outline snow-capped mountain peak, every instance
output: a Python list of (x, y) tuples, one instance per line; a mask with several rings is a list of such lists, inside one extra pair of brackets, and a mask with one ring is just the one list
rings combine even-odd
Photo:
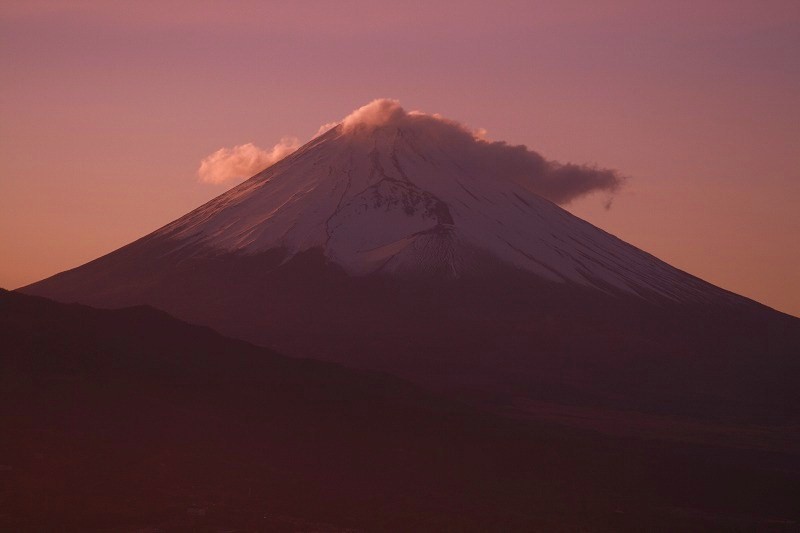
[[(434, 274), (455, 277), (480, 273), (482, 263), (490, 257), (554, 282), (586, 285), (602, 290), (661, 296), (676, 300), (716, 298), (725, 293), (577, 218), (541, 195), (559, 198), (570, 183), (564, 166), (549, 162), (525, 148), (489, 142), (456, 123), (434, 115), (404, 111), (395, 102), (383, 100), (366, 106), (289, 156), (154, 234), (224, 252), (255, 254), (280, 247), (290, 256), (309, 249), (320, 248), (328, 259), (356, 277), (371, 274), (409, 275)], [(532, 177), (527, 184), (520, 183), (526, 172)]]

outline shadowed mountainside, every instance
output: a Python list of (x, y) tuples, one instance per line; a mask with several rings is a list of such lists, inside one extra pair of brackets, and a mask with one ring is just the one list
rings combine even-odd
[(436, 277), (400, 278), (383, 274), (352, 277), (314, 250), (287, 259), (281, 250), (256, 254), (228, 254), (187, 246), (174, 251), (174, 241), (145, 238), (88, 264), (23, 289), (27, 292), (109, 308), (150, 304), (193, 323), (209, 325), (227, 335), (272, 347), (288, 355), (328, 360), (392, 373), (434, 388), (507, 403), (518, 397), (571, 404), (598, 405), (657, 413), (760, 423), (797, 421), (800, 414), (800, 391), (796, 385), (800, 370), (800, 321), (749, 301), (730, 306), (651, 301), (623, 294), (612, 296), (576, 285), (552, 283), (487, 259), (483, 275), (448, 279)]
[(518, 163), (535, 174), (556, 168), (523, 148), (484, 141), (456, 124), (436, 116), (406, 112), (395, 103), (379, 102), (363, 108), (374, 113), (368, 122), (347, 120), (260, 173), (146, 237), (94, 261), (20, 289), (29, 294), (109, 308), (148, 304), (177, 317), (294, 356), (332, 360), (351, 366), (389, 372), (438, 389), (515, 404), (521, 399), (632, 409), (644, 412), (763, 423), (798, 421), (800, 413), (800, 321), (719, 288), (675, 268), (576, 217), (517, 182)]

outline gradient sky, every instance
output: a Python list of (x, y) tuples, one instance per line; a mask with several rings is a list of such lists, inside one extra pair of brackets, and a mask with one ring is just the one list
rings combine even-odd
[(0, 285), (11, 289), (85, 262), (148, 233), (225, 190), (226, 186), (197, 182), (199, 161), (219, 148), (248, 143), (269, 148), (286, 135), (309, 139), (321, 124), (339, 119), (376, 97), (398, 98), (405, 108), (437, 113), (488, 131), (488, 138), (526, 145), (551, 159), (614, 168), (631, 178), (607, 211), (602, 196), (589, 197), (567, 206), (573, 213), (695, 275), (794, 315), (800, 315), (800, 3), (796, 1), (757, 1), (393, 2), (328, 1), (268, 2), (144, 1), (0, 2)]

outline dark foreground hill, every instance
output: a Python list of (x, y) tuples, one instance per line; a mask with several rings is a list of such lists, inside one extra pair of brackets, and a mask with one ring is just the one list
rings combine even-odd
[(754, 448), (631, 437), (623, 438), (551, 424), (507, 420), (456, 405), (392, 378), (313, 361), (292, 359), (176, 320), (147, 306), (105, 311), (2, 291), (0, 299), (0, 530), (210, 531), (477, 530), (511, 531), (772, 529), (791, 530), (800, 518), (795, 496), (800, 492), (800, 462), (793, 446)]

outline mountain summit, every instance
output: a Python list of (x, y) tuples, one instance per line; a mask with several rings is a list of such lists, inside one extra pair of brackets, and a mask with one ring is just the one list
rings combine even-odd
[(732, 299), (731, 295), (682, 272), (575, 217), (534, 191), (562, 200), (594, 187), (618, 186), (617, 178), (607, 172), (550, 163), (528, 149), (485, 141), (454, 122), (417, 112), (407, 113), (393, 101), (379, 100), (361, 109), (290, 156), (201, 207), (154, 233), (152, 239), (166, 239), (207, 252), (256, 254), (270, 250), (283, 250), (287, 259), (307, 250), (320, 249), (327, 260), (355, 276), (374, 274), (458, 277), (480, 275), (488, 262), (497, 261), (553, 282), (578, 284), (609, 292), (615, 291), (689, 301)]
[(675, 268), (576, 217), (556, 205), (593, 191), (614, 192), (622, 180), (612, 171), (550, 161), (525, 147), (487, 141), (482, 135), (436, 115), (404, 111), (395, 101), (379, 100), (361, 108), (290, 155), (213, 200), (142, 239), (83, 266), (26, 287), (23, 292), (106, 307), (151, 304), (186, 320), (293, 355), (331, 360), (395, 373), (430, 385), (515, 398), (599, 403), (658, 411), (746, 415), (766, 412), (779, 417), (799, 409), (793, 378), (799, 375), (800, 331), (798, 321), (719, 288)]

